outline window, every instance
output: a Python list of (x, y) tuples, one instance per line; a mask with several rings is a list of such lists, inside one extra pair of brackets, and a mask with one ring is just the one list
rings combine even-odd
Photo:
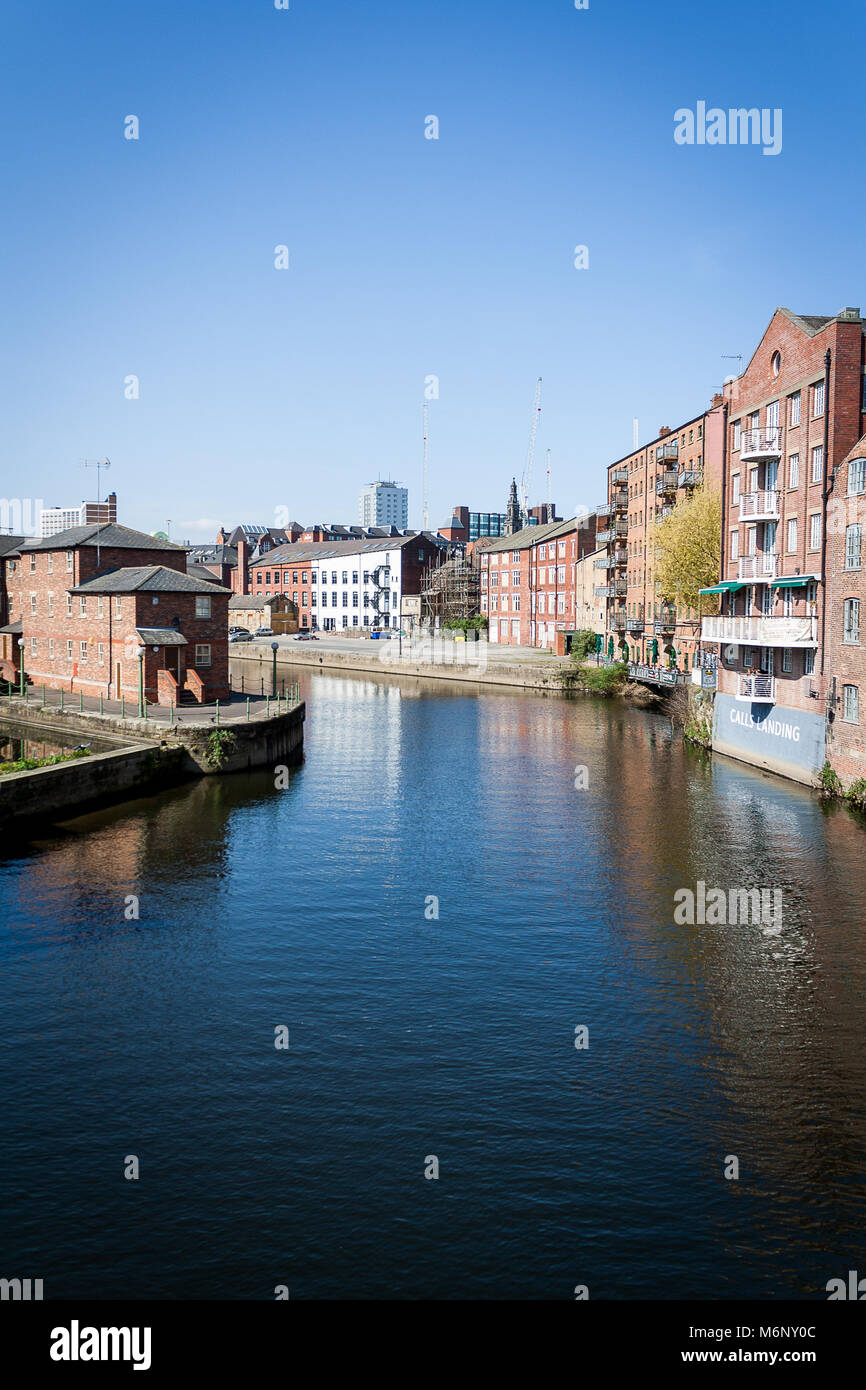
[(810, 515), (809, 521), (810, 525), (809, 542), (809, 550), (820, 550), (821, 540), (821, 515), (818, 513)]
[(122, 610), (122, 604), (120, 596), (115, 596), (115, 616), (121, 616)]
[(796, 553), (797, 549), (798, 531), (798, 525), (797, 518), (789, 518), (787, 522), (787, 553)]
[(795, 453), (789, 456), (788, 463), (788, 485), (790, 489), (796, 489), (799, 484), (799, 453)]
[(36, 657), (38, 649), (37, 644), (37, 639), (35, 636), (31, 636), (30, 643), (30, 655)]
[[(298, 600), (298, 594), (297, 590), (292, 591), (291, 599), (294, 605), (297, 606)], [(285, 596), (288, 597), (288, 595)]]
[(53, 573), (53, 552), (49, 552), (47, 556), (47, 573)]
[(741, 421), (738, 420), (733, 423), (733, 450), (739, 450), (741, 443)]
[[(331, 573), (331, 583), (336, 585), (338, 581), (336, 570)], [(323, 575), (323, 582), (326, 582), (326, 575)]]
[(87, 641), (80, 641), (79, 646), (79, 656), (80, 664), (87, 664)]
[(520, 580), (520, 570), (512, 570), (512, 585), (519, 588)]
[(743, 652), (743, 665), (746, 670), (752, 669), (754, 660), (754, 655), (752, 647), (744, 647)]
[(862, 526), (858, 523), (847, 526), (845, 537), (845, 570), (859, 569), (861, 568)]
[(804, 675), (811, 675), (814, 671), (815, 653), (814, 649), (806, 649), (804, 652)]
[[(352, 572), (352, 581), (353, 585), (357, 585), (359, 577), (357, 572)], [(418, 558), (421, 558), (420, 554)]]
[(866, 490), (866, 458), (852, 459), (849, 466), (848, 481), (848, 496), (862, 495)]
[(348, 582), (348, 571), (342, 571), (342, 583), (345, 584)]
[(801, 393), (798, 391), (791, 395), (790, 400), (789, 422), (792, 427), (798, 426), (800, 422), (801, 400)]
[(739, 556), (739, 528), (732, 530), (730, 534), (730, 558), (735, 561)]
[(557, 580), (560, 584), (565, 582), (565, 566), (558, 566), (557, 571)]
[(353, 591), (352, 598), (352, 606), (356, 608), (358, 607), (358, 595), (357, 591)]
[(211, 644), (196, 644), (195, 649), (195, 667), (209, 667), (211, 664)]
[(49, 617), (53, 617), (53, 593), (49, 592), (47, 595), (48, 615)]
[(812, 484), (822, 482), (823, 478), (823, 446), (821, 445), (812, 449), (811, 480)]
[(515, 593), (512, 597), (512, 610), (517, 613), (520, 609), (520, 593)]
[(87, 617), (87, 603), (86, 596), (80, 596), (79, 600), (80, 606), (79, 617)]
[(512, 564), (519, 564), (520, 558), (520, 553), (519, 549), (512, 552)]
[(824, 388), (825, 382), (822, 380), (813, 385), (812, 390), (812, 413), (814, 419), (824, 415)]
[(66, 551), (66, 571), (69, 572), (73, 571), (74, 565), (74, 551)]
[(766, 425), (768, 429), (777, 429), (779, 422), (779, 400), (768, 403), (766, 410)]
[(859, 687), (852, 685), (845, 685), (843, 688), (843, 721), (854, 723), (859, 723)]
[(101, 641), (97, 646), (98, 666), (104, 666), (104, 645)]
[[(342, 595), (342, 607), (347, 609), (348, 605), (348, 592), (344, 591)], [(386, 602), (387, 600), (387, 594), (386, 596)]]
[(29, 556), (29, 572), (33, 574), (36, 570), (36, 557), (34, 553)]
[(197, 595), (195, 601), (195, 615), (197, 619), (206, 619), (211, 617), (211, 597), (208, 595)]
[(860, 644), (860, 600), (856, 598), (849, 598), (844, 601), (843, 610), (843, 642), (847, 644)]
[(67, 593), (66, 598), (66, 616), (71, 618), (72, 614), (72, 595)]
[[(271, 584), (271, 572), (267, 570), (264, 574), (264, 584), (267, 586)], [(276, 580), (277, 584), (279, 581), (279, 576), (277, 572)]]
[(740, 482), (740, 473), (732, 474), (732, 503), (734, 504), (738, 503), (741, 495)]
[(37, 614), (37, 597), (35, 593), (30, 593), (30, 613), (32, 617)]
[(73, 644), (72, 640), (67, 640), (66, 645), (66, 653), (68, 661), (72, 661), (73, 657)]
[(49, 638), (48, 645), (48, 650), (49, 660), (53, 661), (55, 659), (54, 642), (54, 638)]
[(101, 595), (97, 597), (97, 617), (101, 619), (104, 615), (103, 602), (103, 598)]

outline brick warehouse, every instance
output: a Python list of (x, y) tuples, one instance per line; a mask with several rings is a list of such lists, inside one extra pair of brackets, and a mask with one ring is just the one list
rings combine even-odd
[(10, 603), (22, 624), (25, 671), (30, 681), (53, 688), (115, 698), (138, 698), (141, 671), (147, 702), (166, 704), (187, 698), (202, 701), (228, 697), (228, 589), (187, 574), (185, 548), (117, 524), (74, 528), (42, 540), (26, 542), (19, 549), (14, 578), (18, 587)]
[(595, 514), (562, 522), (526, 527), (505, 538), (492, 541), (478, 553), (481, 582), (481, 612), (487, 616), (489, 640), (500, 645), (521, 645), (565, 652), (565, 635), (575, 630), (575, 568), (578, 561), (595, 549)]
[(608, 497), (599, 509), (597, 541), (604, 549), (595, 562), (598, 573), (596, 596), (606, 604), (605, 635), (608, 650), (643, 663), (687, 666), (697, 659), (700, 640), (700, 614), (661, 602), (656, 590), (652, 533), (655, 524), (671, 512), (679, 500), (700, 485), (717, 492), (721, 490), (723, 446), (723, 401), (718, 394), (710, 409), (674, 428), (661, 427), (656, 438), (608, 466)]
[(842, 722), (853, 723), (854, 697), (849, 694), (849, 718), (843, 721), (836, 710), (842, 684), (857, 687), (860, 682), (841, 678), (855, 661), (854, 643), (843, 643), (836, 630), (842, 619), (849, 573), (839, 548), (846, 536), (828, 534), (828, 502), (858, 510), (857, 496), (843, 500), (839, 486), (846, 459), (864, 434), (864, 323), (858, 309), (845, 309), (835, 316), (803, 316), (778, 308), (744, 372), (724, 387), (727, 423), (722, 494), (722, 564), (718, 592), (721, 612), (702, 621), (703, 642), (716, 644), (719, 671), (714, 713), (713, 747), (804, 781), (814, 782), (826, 757), (828, 722), (840, 756), (856, 741), (837, 733)]

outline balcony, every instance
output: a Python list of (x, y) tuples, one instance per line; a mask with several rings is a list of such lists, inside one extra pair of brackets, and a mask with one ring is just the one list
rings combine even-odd
[(628, 508), (628, 496), (626, 491), (616, 493), (611, 501), (597, 506), (596, 511), (597, 516), (604, 517), (613, 517), (619, 514), (626, 512)]
[(712, 616), (702, 619), (702, 641), (736, 645), (762, 646), (780, 648), (817, 648), (818, 620), (816, 616), (796, 617), (749, 617)]
[(673, 513), (675, 507), (671, 504), (667, 504), (660, 508), (657, 513), (657, 519), (663, 519)]
[(627, 467), (619, 467), (612, 470), (609, 475), (611, 482), (615, 484), (627, 484), (629, 476)]
[(738, 578), (740, 582), (767, 582), (776, 577), (777, 558), (775, 554), (762, 552), (740, 558), (738, 564)]
[(678, 476), (677, 471), (673, 469), (666, 469), (656, 478), (656, 491), (657, 495), (662, 495), (666, 493), (676, 491)]
[(740, 450), (740, 462), (757, 461), (780, 458), (782, 440), (781, 429), (778, 425), (761, 428), (749, 428), (741, 431)]
[(739, 516), (739, 520), (778, 520), (780, 516), (780, 495), (778, 491), (760, 491), (740, 494)]
[(624, 631), (626, 627), (627, 618), (624, 610), (615, 610), (609, 617), (609, 625), (612, 630), (617, 631)]
[(596, 532), (596, 541), (598, 545), (606, 545), (617, 541), (626, 537), (628, 532), (628, 524), (626, 520), (617, 518), (612, 524), (605, 529)]
[(676, 441), (672, 441), (656, 447), (656, 462), (668, 464), (672, 462), (676, 463), (678, 456), (678, 445)]
[(594, 592), (598, 596), (608, 598), (625, 597), (627, 590), (627, 584), (625, 580), (618, 580), (610, 584), (596, 587)]
[(594, 568), (602, 570), (612, 570), (627, 564), (627, 553), (625, 549), (621, 549), (610, 555), (596, 558), (594, 562)]
[(701, 485), (703, 481), (703, 471), (696, 469), (687, 469), (680, 472), (678, 476), (678, 488), (685, 488), (697, 487)]
[(641, 615), (641, 617), (626, 617), (626, 632), (633, 634), (642, 634), (645, 626), (644, 619)]
[(653, 628), (655, 635), (661, 635), (673, 631), (676, 627), (677, 618), (675, 609), (662, 609), (661, 613), (653, 622)]
[(738, 688), (736, 696), (738, 700), (758, 703), (775, 704), (775, 678), (765, 674), (755, 674), (753, 675), (739, 675), (738, 680)]

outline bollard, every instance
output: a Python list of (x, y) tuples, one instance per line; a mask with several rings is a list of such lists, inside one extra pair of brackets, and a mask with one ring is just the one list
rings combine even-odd
[(266, 718), (268, 718), (270, 713), (269, 707), (270, 699), (270, 694), (266, 698)]
[(121, 698), (121, 717), (125, 719), (125, 697), (122, 693)]
[(80, 691), (79, 696), (79, 713), (83, 715), (83, 691)]
[(43, 710), (46, 706), (46, 688), (43, 683), (42, 690), (42, 703), (41, 707)]
[(104, 694), (100, 693), (99, 698), (99, 713), (101, 717), (104, 712), (104, 706), (103, 695)]
[(175, 709), (173, 701), (170, 701), (170, 725), (173, 726), (174, 722), (174, 711)]
[(249, 722), (250, 720), (250, 699), (248, 696), (246, 699), (246, 721)]
[(59, 708), (62, 713), (64, 709), (64, 691), (61, 686), (60, 693), (60, 697)]
[(219, 725), (219, 701), (217, 698), (216, 703), (216, 709), (215, 722), (218, 727)]

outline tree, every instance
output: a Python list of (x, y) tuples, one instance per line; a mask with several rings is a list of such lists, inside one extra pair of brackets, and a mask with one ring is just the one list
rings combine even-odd
[(716, 611), (716, 596), (700, 594), (700, 590), (718, 584), (721, 555), (721, 507), (719, 495), (698, 487), (691, 496), (679, 501), (670, 514), (656, 523), (650, 532), (650, 542), (655, 558), (655, 579), (657, 592), (662, 601), (684, 607), (702, 615)]

